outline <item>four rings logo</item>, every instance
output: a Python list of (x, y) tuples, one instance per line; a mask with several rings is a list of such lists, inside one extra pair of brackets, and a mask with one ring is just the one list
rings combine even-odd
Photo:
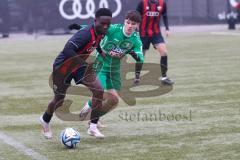
[[(109, 3), (110, 2), (115, 3), (117, 7), (116, 6), (116, 10), (113, 13), (113, 17), (116, 17), (121, 11), (122, 7), (121, 0), (108, 0), (110, 1), (106, 0), (97, 0), (98, 4), (96, 7), (97, 3), (95, 3), (95, 0), (87, 0), (85, 6), (82, 5), (81, 0), (61, 0), (60, 4), (59, 5), (59, 9), (61, 16), (65, 18), (65, 19), (72, 20), (76, 18), (84, 19), (93, 18), (94, 18), (94, 14), (97, 7), (100, 8), (109, 8)], [(72, 7), (72, 9), (71, 7), (72, 12), (66, 12), (66, 8), (64, 8), (66, 4), (67, 3), (71, 3)], [(82, 11), (84, 7), (86, 9), (86, 13), (83, 14)]]
[(159, 16), (159, 12), (153, 12), (149, 11), (145, 14), (148, 16), (152, 16), (155, 17)]

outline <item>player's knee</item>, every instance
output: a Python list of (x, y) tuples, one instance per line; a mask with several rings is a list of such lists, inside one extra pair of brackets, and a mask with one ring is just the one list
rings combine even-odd
[(160, 56), (162, 57), (167, 56), (167, 52), (165, 50), (164, 52), (160, 52)]
[(119, 101), (119, 98), (118, 97), (114, 97), (113, 101), (113, 105), (118, 105)]
[(58, 108), (63, 105), (63, 100), (61, 101), (56, 101), (54, 98), (48, 105), (48, 112), (50, 113), (54, 113), (54, 111)]
[(166, 56), (168, 51), (167, 50), (166, 46), (164, 45), (166, 44), (162, 44), (157, 46), (157, 50), (161, 56)]
[(55, 100), (51, 102), (52, 104), (53, 107), (54, 105), (54, 110), (55, 110), (59, 107), (63, 105), (63, 101), (65, 100), (57, 100), (59, 101)]
[(65, 96), (63, 95), (56, 95), (52, 101), (49, 103), (53, 104), (51, 105), (56, 107), (54, 108), (56, 108), (63, 105), (64, 100)]
[(119, 101), (119, 98), (116, 96), (114, 95), (113, 94), (109, 100), (112, 106), (114, 106), (118, 105)]
[(93, 97), (95, 97), (99, 99), (103, 99), (103, 96), (104, 92), (103, 88), (100, 87), (96, 89), (93, 91)]

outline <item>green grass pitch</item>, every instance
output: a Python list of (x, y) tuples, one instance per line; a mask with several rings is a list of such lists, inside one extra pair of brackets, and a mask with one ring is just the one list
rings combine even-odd
[[(87, 160), (110, 160), (114, 159), (131, 160), (234, 160), (240, 160), (240, 56), (239, 48), (240, 36), (213, 35), (207, 32), (205, 33), (177, 33), (167, 40), (167, 44), (169, 52), (169, 69), (168, 74), (176, 83), (171, 92), (157, 97), (137, 98), (137, 106), (129, 106), (122, 101), (116, 109), (103, 117), (102, 120), (108, 127), (101, 132), (107, 137), (103, 140), (98, 140), (88, 136), (86, 132), (87, 128), (86, 122), (66, 122), (59, 120), (55, 115), (52, 121), (53, 139), (47, 140), (42, 137), (38, 120), (52, 96), (52, 92), (48, 84), (48, 79), (52, 69), (53, 60), (60, 51), (70, 35), (64, 36), (41, 36), (36, 39), (31, 37), (0, 39), (0, 132), (6, 135), (50, 160), (80, 159)], [(64, 149), (59, 140), (59, 133), (66, 127), (74, 127), (81, 133), (81, 141), (78, 147), (72, 150)], [(5, 159), (15, 160), (20, 159), (30, 159), (32, 158), (0, 139), (0, 160)], [(70, 95), (66, 97), (74, 101), (70, 111), (78, 113), (88, 97)], [(146, 55), (146, 62), (160, 63), (158, 56), (152, 48)], [(163, 119), (147, 119), (146, 116), (160, 112), (170, 117)]]

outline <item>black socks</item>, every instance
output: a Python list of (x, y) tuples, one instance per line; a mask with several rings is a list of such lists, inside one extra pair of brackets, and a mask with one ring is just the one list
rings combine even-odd
[(167, 76), (168, 62), (167, 56), (161, 56), (160, 62), (160, 66), (162, 75), (162, 77), (166, 77)]
[(47, 123), (49, 123), (53, 115), (48, 114), (45, 110), (45, 113), (43, 115), (43, 120)]

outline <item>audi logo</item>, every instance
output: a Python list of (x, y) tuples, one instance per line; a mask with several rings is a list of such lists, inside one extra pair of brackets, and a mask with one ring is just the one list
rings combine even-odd
[(152, 17), (156, 16), (159, 16), (159, 12), (152, 12), (149, 11), (145, 14), (148, 16), (154, 16)]
[[(113, 17), (116, 17), (121, 12), (122, 6), (121, 0), (97, 0), (98, 4), (97, 5), (96, 0), (87, 0), (85, 6), (82, 5), (81, 0), (61, 0), (60, 4), (59, 5), (59, 11), (62, 17), (66, 19), (71, 20), (78, 18), (83, 19), (94, 18), (96, 8), (109, 8), (109, 2), (114, 3), (117, 5), (116, 9), (113, 13)], [(66, 12), (64, 7), (69, 1), (72, 5), (72, 12), (71, 14)], [(86, 13), (82, 13), (83, 8), (87, 9), (86, 10)]]

